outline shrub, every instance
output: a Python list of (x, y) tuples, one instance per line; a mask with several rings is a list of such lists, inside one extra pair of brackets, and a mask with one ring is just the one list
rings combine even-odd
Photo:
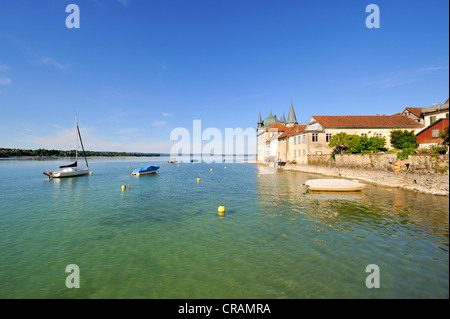
[(392, 130), (390, 136), (391, 145), (397, 149), (402, 149), (417, 148), (418, 144), (417, 143), (417, 138), (413, 131), (403, 130)]
[(402, 150), (402, 152), (397, 153), (397, 158), (400, 159), (408, 159), (409, 155), (413, 155), (415, 152), (415, 148), (406, 148)]

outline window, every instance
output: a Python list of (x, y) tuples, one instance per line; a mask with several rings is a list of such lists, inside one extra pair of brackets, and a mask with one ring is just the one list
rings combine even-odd
[(375, 133), (375, 137), (382, 138), (383, 137), (382, 133)]
[(436, 116), (431, 116), (430, 119), (430, 124), (434, 124), (432, 123), (436, 122)]
[(294, 150), (294, 158), (296, 158), (296, 150)]
[(438, 138), (439, 136), (439, 129), (432, 129), (432, 138)]
[(361, 133), (362, 138), (363, 137), (367, 137), (367, 133)]
[[(302, 135), (302, 142), (304, 145), (305, 141), (306, 136), (304, 135)], [(448, 116), (448, 113), (447, 114)]]
[(306, 154), (306, 150), (304, 148), (302, 152), (303, 154), (304, 157)]
[(326, 141), (327, 143), (330, 142), (332, 135), (331, 133), (326, 133)]
[(318, 133), (312, 133), (312, 142), (318, 142)]

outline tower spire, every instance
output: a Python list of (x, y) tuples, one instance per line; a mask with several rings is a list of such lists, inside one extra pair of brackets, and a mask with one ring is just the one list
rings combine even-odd
[(258, 122), (257, 123), (257, 127), (259, 128), (263, 126), (263, 123), (261, 119), (261, 112), (259, 112)]
[(291, 127), (292, 126), (298, 124), (294, 110), (292, 102), (292, 98), (291, 100), (290, 109), (289, 111), (288, 118), (286, 122), (288, 125), (289, 123)]

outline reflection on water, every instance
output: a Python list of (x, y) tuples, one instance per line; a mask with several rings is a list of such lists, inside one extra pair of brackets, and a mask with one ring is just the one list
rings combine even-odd
[[(322, 178), (318, 175), (280, 171), (274, 175), (258, 175), (258, 190), (260, 210), (268, 212), (265, 217), (267, 223), (273, 225), (283, 219), (288, 227), (280, 231), (289, 236), (298, 238), (300, 242), (308, 243), (308, 249), (326, 256), (328, 263), (343, 262), (342, 271), (349, 272), (353, 263), (371, 264), (385, 265), (381, 268), (390, 280), (389, 286), (392, 290), (389, 296), (405, 297), (412, 291), (418, 295), (429, 296), (424, 291), (429, 289), (442, 292), (439, 296), (448, 297), (448, 285), (449, 207), (448, 198), (423, 194), (397, 189), (385, 188), (368, 184), (362, 192), (349, 194), (345, 193), (309, 193), (303, 185), (309, 178)], [(402, 286), (405, 294), (392, 292)]]
[(294, 211), (311, 220), (328, 222), (331, 217), (341, 224), (351, 222), (360, 226), (380, 228), (384, 225), (391, 227), (407, 228), (413, 225), (417, 232), (421, 229), (438, 233), (444, 238), (448, 236), (449, 216), (449, 204), (446, 198), (396, 189), (381, 187), (368, 184), (362, 192), (308, 192), (304, 184), (308, 179), (319, 178), (321, 176), (310, 174), (280, 171), (276, 174), (259, 175), (258, 182), (258, 190), (260, 205), (274, 207), (280, 214), (284, 211)]

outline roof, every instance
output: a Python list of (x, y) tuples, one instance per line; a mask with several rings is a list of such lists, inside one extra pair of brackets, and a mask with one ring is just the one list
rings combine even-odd
[(266, 130), (271, 131), (285, 132), (288, 128), (284, 125), (280, 123), (277, 122), (273, 124)]
[(266, 128), (271, 126), (271, 125), (275, 123), (277, 123), (281, 122), (272, 115), (272, 111), (271, 110), (269, 116), (265, 119), (264, 120), (262, 123), (263, 123), (263, 127), (267, 127)]
[(422, 108), (418, 108), (408, 107), (404, 109), (407, 110), (414, 114), (415, 115), (420, 118), (422, 113)]
[(449, 119), (444, 118), (440, 118), (433, 123), (423, 129), (417, 133), (416, 132), (416, 136), (418, 136), (423, 133), (430, 129), (431, 129), (436, 126), (439, 126), (440, 129), (443, 129), (449, 126)]
[(324, 127), (349, 128), (375, 127), (382, 128), (395, 128), (397, 127), (414, 129), (423, 127), (423, 125), (405, 116), (401, 115), (380, 115), (358, 116), (351, 115), (349, 116), (314, 116), (312, 117)]
[(306, 125), (295, 125), (291, 127), (290, 127), (277, 138), (283, 138), (287, 137), (300, 133), (304, 131), (306, 127)]
[(286, 122), (287, 123), (294, 123), (294, 124), (298, 123), (296, 118), (292, 103), (292, 99), (291, 101), (290, 109), (289, 111), (288, 118)]
[(431, 114), (435, 113), (448, 112), (449, 108), (449, 105), (447, 104), (439, 104), (441, 105), (436, 105), (422, 109), (422, 115)]

